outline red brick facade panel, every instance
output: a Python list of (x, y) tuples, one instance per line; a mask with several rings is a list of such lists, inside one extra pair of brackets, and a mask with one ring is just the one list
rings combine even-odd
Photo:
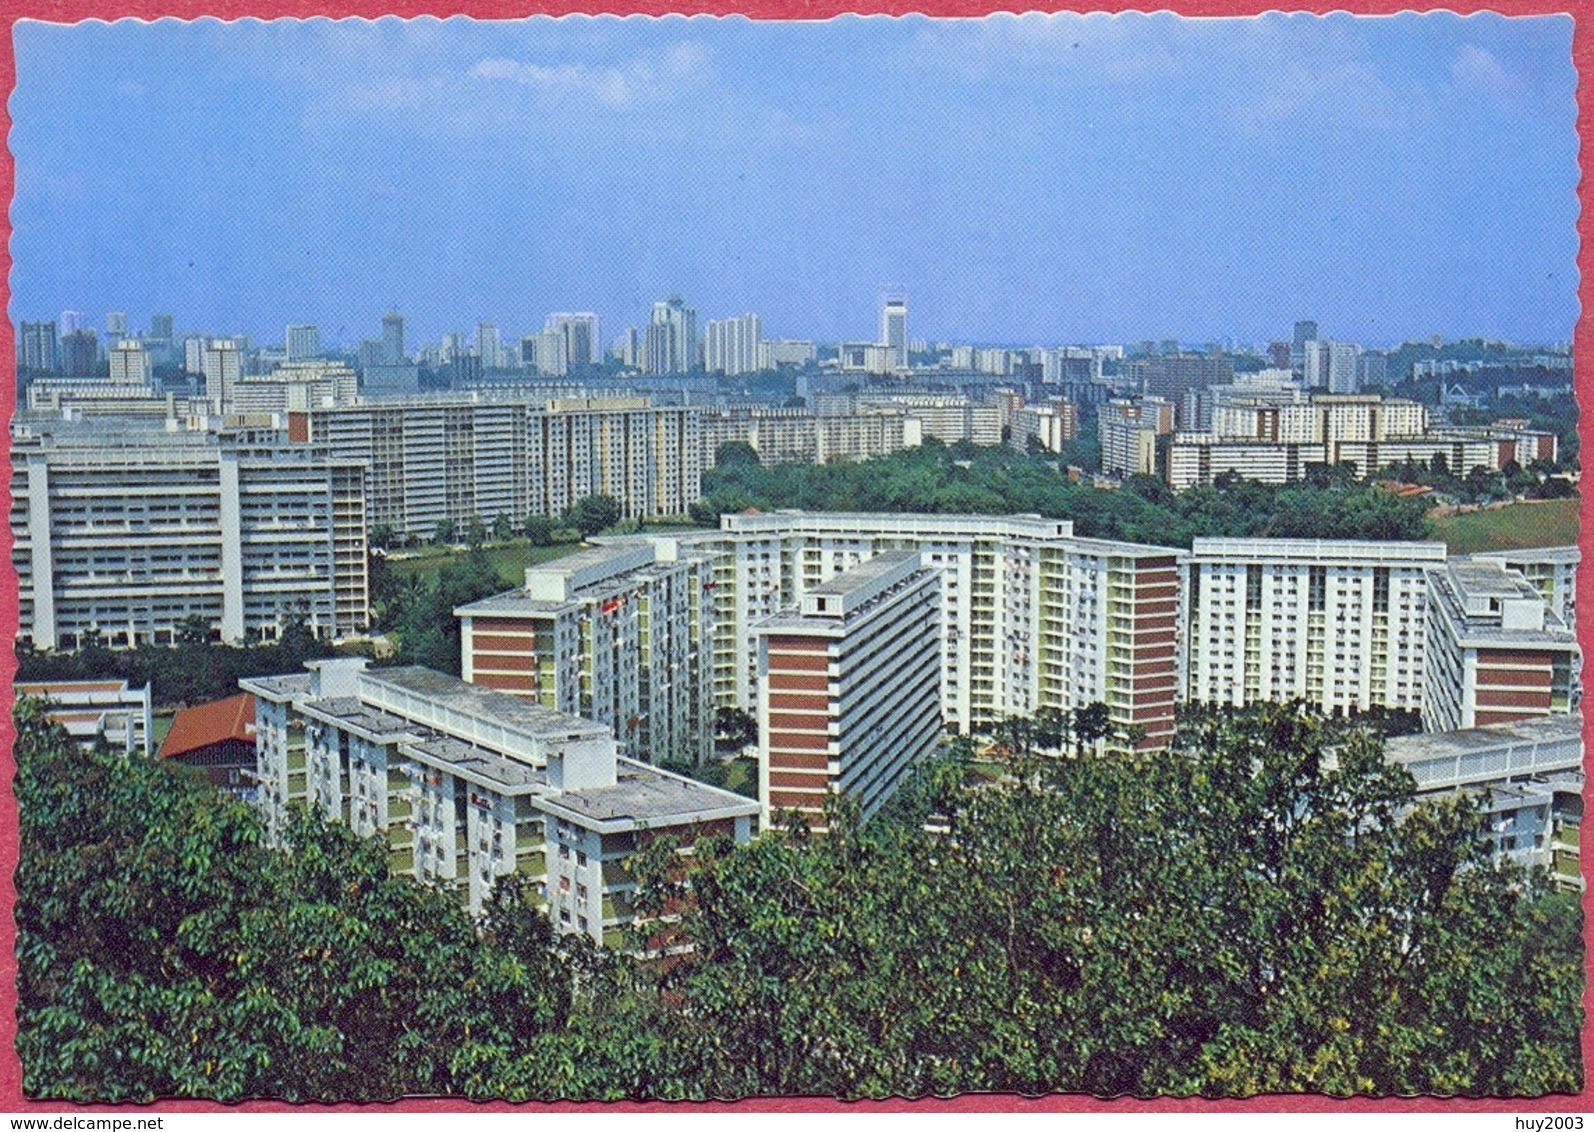
[(771, 691), (810, 691), (827, 692), (829, 684), (828, 675), (815, 675), (786, 672), (771, 672), (767, 683)]
[(1476, 702), (1480, 713), (1484, 707), (1499, 708), (1517, 708), (1535, 711), (1542, 714), (1549, 714), (1551, 698), (1548, 687), (1541, 691), (1511, 691), (1479, 688), (1476, 695)]
[(473, 674), (473, 683), (496, 690), (514, 693), (537, 693), (538, 683), (535, 677), (482, 672), (478, 671)]
[(473, 633), (478, 635), (485, 633), (506, 633), (519, 635), (533, 632), (536, 623), (529, 620), (498, 618), (472, 618)]
[(828, 735), (817, 733), (771, 731), (769, 738), (769, 746), (772, 751), (791, 749), (796, 750), (827, 750), (829, 743)]
[(826, 695), (782, 694), (772, 690), (769, 696), (769, 703), (772, 710), (798, 710), (828, 714), (830, 702)]
[(769, 635), (768, 639), (770, 650), (813, 652), (823, 653), (827, 650), (828, 642), (827, 638), (822, 638), (786, 635)]
[(769, 665), (772, 677), (777, 670), (815, 671), (823, 672), (828, 669), (828, 657), (822, 653), (807, 655), (780, 654), (772, 651), (769, 656)]
[(772, 732), (807, 731), (824, 732), (829, 722), (828, 715), (821, 713), (770, 712), (769, 725)]
[(1477, 672), (1477, 682), (1479, 686), (1503, 686), (1542, 688), (1549, 688), (1551, 684), (1551, 673), (1547, 667), (1485, 668), (1480, 667)]
[(828, 753), (815, 754), (784, 751), (771, 751), (770, 762), (772, 772), (776, 768), (810, 771), (829, 772), (830, 761)]
[(1477, 662), (1480, 668), (1485, 666), (1519, 668), (1531, 666), (1549, 668), (1552, 662), (1552, 653), (1545, 651), (1524, 651), (1493, 649), (1480, 649), (1477, 653)]
[(478, 650), (472, 650), (472, 667), (474, 672), (495, 671), (518, 673), (528, 673), (537, 671), (538, 658), (531, 652), (517, 653), (486, 654)]

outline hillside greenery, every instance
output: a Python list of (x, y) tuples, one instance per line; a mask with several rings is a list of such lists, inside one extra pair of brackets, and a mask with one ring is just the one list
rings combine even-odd
[(1462, 797), (1414, 804), (1408, 775), (1383, 763), (1377, 740), (1291, 706), (1185, 719), (1176, 752), (1135, 761), (1088, 753), (1048, 759), (1025, 753), (976, 773), (964, 743), (925, 767), (866, 825), (840, 807), (825, 838), (796, 826), (737, 848), (722, 838), (698, 842), (689, 872), (664, 838), (636, 861), (643, 910), (682, 909), (674, 940), (691, 948), (668, 963), (642, 961), (555, 936), (518, 886), (501, 885), (484, 919), (474, 923), (450, 896), (386, 873), (385, 845), (300, 815), (278, 850), (267, 845), (255, 813), (174, 767), (81, 752), (27, 700), (16, 711), (21, 854), (17, 875), (18, 1047), (29, 1097), (136, 1102), (162, 1097), (376, 1100), (414, 1094), (533, 1098), (704, 1098), (793, 1093), (856, 1097), (988, 1091), (1232, 1095), (1260, 1093), (1536, 1095), (1580, 1089), (1583, 960), (1578, 900), (1542, 889), (1538, 878), (1488, 863), (1479, 811)]

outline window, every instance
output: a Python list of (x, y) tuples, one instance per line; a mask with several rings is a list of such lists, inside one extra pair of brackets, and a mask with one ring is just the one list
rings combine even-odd
[(1320, 566), (1310, 566), (1309, 571), (1309, 596), (1308, 605), (1309, 611), (1324, 611), (1326, 603), (1326, 567)]

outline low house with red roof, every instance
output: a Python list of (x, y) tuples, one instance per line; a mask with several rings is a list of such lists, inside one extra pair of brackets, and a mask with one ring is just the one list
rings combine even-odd
[(249, 694), (240, 694), (226, 699), (185, 709), (178, 713), (159, 751), (159, 759), (173, 761), (202, 773), (217, 788), (249, 799), (253, 797), (256, 757), (255, 698)]

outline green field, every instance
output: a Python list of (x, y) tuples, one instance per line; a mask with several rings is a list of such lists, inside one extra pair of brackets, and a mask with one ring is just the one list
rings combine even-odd
[[(485, 550), (489, 563), (509, 587), (523, 584), (525, 567), (542, 563), (573, 553), (582, 548), (579, 540), (549, 546), (532, 546), (523, 539), (508, 543), (489, 545)], [(446, 548), (432, 548), (419, 552), (397, 552), (401, 557), (390, 556), (389, 563), (394, 574), (401, 578), (420, 576), (428, 583), (434, 582), (443, 567), (464, 559), (470, 552)]]
[(1464, 553), (1568, 545), (1576, 544), (1579, 535), (1578, 498), (1538, 502), (1520, 502), (1501, 507), (1461, 514), (1429, 517), (1435, 533), (1453, 553)]

